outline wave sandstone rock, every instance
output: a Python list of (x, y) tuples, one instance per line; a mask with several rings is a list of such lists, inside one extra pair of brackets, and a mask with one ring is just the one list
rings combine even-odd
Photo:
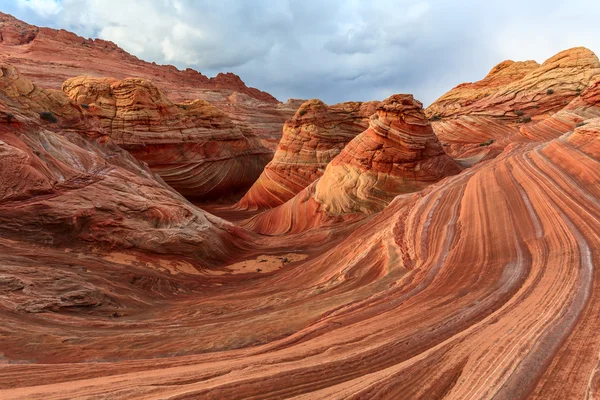
[[(0, 69), (0, 113), (5, 117), (0, 120), (0, 236), (41, 244), (64, 247), (89, 246), (100, 249), (134, 249), (164, 254), (174, 252), (196, 258), (200, 266), (219, 262), (235, 240), (226, 231), (230, 225), (197, 209), (166, 185), (147, 168), (117, 146), (104, 134), (98, 121), (88, 117), (80, 107), (72, 102), (61, 92), (41, 89), (22, 77), (13, 67), (2, 65)], [(53, 119), (43, 117), (49, 114)]]
[(427, 108), (426, 112), (429, 117), (435, 116), (443, 118), (462, 115), (504, 117), (516, 120), (520, 117), (515, 111), (521, 111), (525, 114), (531, 116), (556, 112), (566, 105), (593, 82), (600, 73), (600, 62), (594, 52), (582, 47), (562, 51), (539, 65), (533, 61), (519, 62), (506, 61), (494, 67), (482, 81), (461, 85), (442, 96)]
[[(600, 388), (592, 377), (597, 367), (597, 353), (588, 349), (599, 348), (595, 267), (600, 261), (597, 253), (600, 209), (600, 121), (591, 118), (586, 125), (544, 144), (513, 144), (500, 156), (428, 187), (424, 191), (399, 197), (377, 215), (351, 226), (344, 240), (331, 239), (330, 247), (294, 267), (287, 267), (252, 284), (236, 286), (233, 294), (209, 292), (151, 303), (153, 312), (138, 318), (127, 316), (100, 319), (59, 313), (49, 336), (47, 324), (28, 318), (8, 319), (3, 327), (8, 359), (25, 360), (34, 348), (40, 364), (9, 364), (1, 366), (0, 385), (3, 398), (49, 397), (74, 398), (102, 394), (108, 397), (137, 398), (150, 381), (153, 397), (211, 398), (250, 398), (275, 393), (277, 397), (332, 398), (491, 398), (582, 398)], [(320, 231), (283, 239), (295, 245), (305, 239), (314, 247)], [(104, 360), (112, 369), (98, 369), (96, 359), (102, 355), (119, 361)], [(17, 291), (27, 280), (6, 282), (5, 287)], [(190, 352), (178, 355), (183, 343)], [(60, 368), (47, 362), (61, 359)]]
[(446, 151), (454, 157), (463, 159), (467, 165), (496, 156), (508, 144), (517, 141), (530, 141), (531, 136), (521, 137), (520, 126), (527, 130), (529, 126), (561, 110), (595, 82), (600, 76), (600, 62), (595, 54), (586, 48), (578, 47), (561, 52), (539, 65), (533, 61), (519, 62), (506, 61), (493, 68), (486, 78), (474, 83), (461, 84), (444, 95), (427, 108), (426, 113), (431, 120), (437, 136), (447, 146)]
[(276, 207), (286, 202), (322, 175), (326, 167), (333, 158), (339, 154), (349, 141), (368, 127), (370, 117), (374, 112), (379, 102), (349, 102), (329, 106), (318, 100), (311, 100), (302, 104), (294, 117), (286, 122), (283, 128), (283, 135), (274, 156), (252, 187), (238, 203), (238, 207), (252, 210)]
[(227, 113), (231, 120), (251, 129), (263, 140), (263, 144), (273, 151), (281, 135), (281, 127), (285, 121), (293, 116), (299, 104), (294, 102), (281, 103), (269, 94), (254, 88), (248, 88), (237, 75), (230, 73), (220, 73), (211, 79), (193, 69), (179, 70), (175, 66), (149, 63), (129, 54), (111, 42), (98, 39), (86, 39), (67, 31), (36, 27), (25, 23), (9, 15), (0, 12), (0, 62), (17, 65), (21, 73), (40, 87), (55, 89), (61, 89), (63, 82), (75, 76), (112, 77), (121, 80), (131, 77), (142, 78), (152, 82), (174, 101), (183, 102), (199, 99), (207, 101)]
[(173, 103), (160, 90), (147, 80), (138, 78), (129, 78), (121, 81), (108, 78), (79, 77), (66, 80), (62, 89), (71, 99), (84, 108), (84, 112), (99, 117), (103, 128), (117, 144), (145, 163), (171, 186), (186, 197), (203, 200), (244, 192), (252, 185), (271, 158), (271, 151), (263, 146), (251, 130), (231, 121), (226, 114), (203, 100), (199, 100), (178, 104)]
[(321, 224), (327, 220), (349, 214), (370, 214), (380, 211), (397, 195), (418, 191), (446, 177), (459, 173), (462, 168), (445, 153), (423, 111), (422, 104), (414, 99), (412, 95), (394, 95), (379, 104), (370, 120), (370, 127), (350, 141), (339, 154), (327, 166), (322, 176), (310, 186), (283, 205), (255, 216), (243, 225), (247, 228), (263, 234), (278, 234), (301, 231)]
[(272, 95), (254, 88), (248, 88), (237, 75), (230, 73), (221, 73), (211, 79), (192, 69), (180, 70), (173, 66), (145, 62), (119, 48), (115, 43), (99, 39), (86, 39), (68, 31), (35, 27), (0, 11), (0, 44), (5, 62), (19, 63), (19, 70), (32, 81), (45, 88), (59, 89), (62, 83), (73, 76), (82, 75), (107, 76), (123, 79), (133, 75), (152, 80), (170, 96), (178, 100), (183, 100), (199, 98), (203, 92), (220, 90), (240, 92), (262, 101), (273, 103), (278, 102)]
[[(600, 78), (596, 56), (581, 48), (563, 52), (543, 64), (503, 62), (482, 81), (459, 86), (424, 111), (411, 95), (395, 95), (380, 103), (346, 103), (328, 107), (317, 101), (307, 102), (286, 125), (276, 157), (244, 200), (246, 209), (206, 204), (241, 224), (225, 221), (194, 206), (153, 171), (161, 173), (175, 188), (210, 195), (240, 184), (252, 164), (276, 141), (273, 128), (286, 111), (250, 89), (223, 89), (242, 85), (231, 75), (194, 87), (205, 78), (140, 62), (107, 42), (83, 40), (67, 32), (36, 28), (0, 13), (0, 57), (24, 66), (25, 74), (0, 62), (0, 399), (280, 399), (594, 399), (600, 397), (600, 271)], [(79, 77), (67, 81), (62, 92), (55, 84), (63, 74), (88, 75), (113, 70), (115, 78)], [(176, 103), (147, 79), (150, 72), (159, 73), (168, 93), (184, 88)], [(27, 78), (55, 83), (48, 90)], [(253, 209), (278, 205), (248, 219)], [(137, 65), (142, 76), (127, 79)]]

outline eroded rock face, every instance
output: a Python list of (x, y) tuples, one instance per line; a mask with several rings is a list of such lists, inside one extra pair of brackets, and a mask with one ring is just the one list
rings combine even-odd
[(200, 200), (212, 199), (244, 192), (252, 185), (271, 158), (270, 150), (262, 146), (260, 141), (248, 127), (232, 122), (225, 113), (203, 100), (199, 100), (178, 104), (174, 103), (152, 83), (144, 79), (130, 78), (120, 81), (115, 79), (103, 78), (78, 77), (67, 80), (63, 86), (64, 92), (88, 113), (99, 118), (104, 129), (115, 142), (138, 159), (145, 162), (171, 186), (184, 196)]
[(207, 101), (227, 113), (233, 122), (249, 128), (263, 141), (263, 145), (274, 151), (281, 136), (281, 128), (284, 122), (293, 116), (299, 104), (294, 102), (281, 103), (269, 94), (254, 88), (248, 88), (239, 77), (231, 73), (221, 73), (212, 79), (192, 69), (180, 70), (173, 66), (149, 63), (129, 54), (113, 43), (98, 39), (85, 39), (67, 31), (36, 27), (25, 23), (9, 15), (0, 12), (0, 61), (18, 66), (21, 73), (38, 86), (53, 89), (61, 89), (63, 82), (76, 76), (111, 77), (121, 80), (131, 77), (142, 78), (152, 82), (174, 101), (183, 102), (199, 99)]
[[(121, 149), (103, 132), (101, 124), (59, 91), (47, 91), (31, 84), (12, 67), (2, 66), (0, 80), (0, 109), (4, 117), (0, 122), (0, 236), (54, 247), (94, 248), (106, 250), (127, 249), (158, 253), (177, 253), (198, 259), (199, 266), (215, 263), (225, 255), (227, 247), (236, 241), (225, 231), (230, 228), (226, 222), (203, 213), (166, 185), (147, 168)], [(37, 110), (43, 110), (55, 119), (45, 117)]]
[(329, 106), (318, 100), (312, 100), (303, 104), (293, 118), (284, 124), (283, 135), (273, 159), (266, 167), (258, 179), (238, 204), (239, 208), (254, 210), (274, 207), (283, 204), (320, 177), (331, 160), (341, 152), (348, 142), (368, 127), (370, 117), (374, 112), (379, 102), (369, 102), (365, 103), (351, 102)]
[[(481, 81), (459, 85), (441, 97), (426, 109), (426, 113), (431, 120), (435, 133), (446, 147), (446, 151), (466, 165), (471, 165), (479, 161), (495, 157), (510, 143), (531, 141), (535, 135), (523, 133), (531, 129), (533, 125), (559, 111), (577, 98), (600, 77), (600, 63), (596, 55), (586, 48), (574, 48), (557, 54), (540, 65), (532, 61), (520, 62), (505, 61), (497, 66)], [(555, 136), (538, 137), (538, 140), (549, 140)]]
[(122, 79), (132, 76), (150, 79), (165, 91), (171, 97), (178, 100), (200, 99), (203, 92), (223, 90), (224, 97), (233, 92), (244, 93), (258, 100), (273, 103), (279, 103), (274, 97), (267, 93), (254, 88), (248, 88), (237, 75), (230, 73), (221, 73), (211, 79), (192, 69), (180, 70), (173, 66), (145, 62), (125, 52), (114, 43), (99, 39), (86, 39), (68, 31), (35, 27), (0, 11), (0, 44), (4, 61), (19, 63), (19, 70), (37, 84), (45, 88), (60, 89), (63, 81), (78, 75), (86, 75), (112, 77)]
[(320, 178), (285, 204), (257, 215), (243, 225), (248, 228), (264, 234), (278, 234), (301, 231), (322, 224), (329, 219), (346, 220), (352, 214), (368, 215), (380, 211), (397, 195), (418, 191), (446, 177), (459, 173), (463, 169), (445, 153), (423, 111), (422, 104), (414, 99), (412, 95), (394, 95), (379, 104), (370, 120), (370, 127), (350, 141), (339, 154), (328, 165)]
[(531, 141), (536, 141), (541, 142), (557, 138), (563, 134), (572, 131), (577, 127), (586, 124), (586, 120), (600, 117), (600, 76), (598, 79), (583, 91), (564, 108), (558, 112), (534, 124), (528, 124), (521, 127), (519, 132), (521, 136)]
[[(249, 398), (276, 392), (283, 397), (326, 398), (437, 398), (456, 399), (492, 397), (507, 398), (583, 398), (600, 387), (593, 377), (597, 366), (598, 334), (598, 282), (600, 214), (600, 120), (590, 118), (587, 124), (545, 144), (511, 144), (501, 156), (432, 185), (421, 192), (398, 197), (379, 214), (340, 230), (337, 236), (323, 236), (321, 229), (281, 238), (297, 248), (311, 247), (313, 256), (248, 284), (246, 276), (230, 276), (225, 286), (153, 300), (135, 285), (140, 310), (152, 309), (137, 318), (134, 307), (119, 308), (120, 317), (91, 318), (80, 312), (44, 315), (53, 322), (31, 318), (23, 310), (3, 321), (1, 338), (7, 359), (30, 362), (1, 365), (0, 388), (3, 398), (82, 398), (101, 395), (134, 399), (151, 392), (154, 397)], [(122, 305), (124, 284), (107, 299), (83, 284), (60, 301), (75, 303), (113, 302)], [(0, 296), (13, 299), (37, 288), (28, 276), (16, 281), (0, 276)], [(20, 250), (15, 262), (34, 264), (32, 255), (0, 241), (0, 260)], [(39, 271), (50, 275), (69, 254), (45, 254)], [(87, 258), (80, 261), (96, 271), (99, 260)], [(54, 303), (25, 303), (32, 311), (41, 306), (57, 307)], [(81, 273), (83, 283), (98, 280), (98, 275)], [(76, 279), (71, 273), (63, 276), (65, 284)], [(98, 369), (98, 361), (111, 367)]]
[(423, 112), (422, 104), (409, 95), (394, 95), (378, 106), (376, 114), (370, 119), (370, 127), (350, 142), (343, 150), (328, 166), (322, 178), (316, 183), (315, 198), (322, 206), (323, 210), (330, 214), (343, 214), (356, 212), (368, 214), (382, 210), (396, 195), (418, 191), (445, 177), (458, 173), (462, 170), (451, 158), (446, 155)]
[(582, 47), (562, 51), (540, 65), (533, 61), (519, 62), (506, 61), (496, 66), (482, 81), (458, 86), (441, 97), (428, 107), (426, 112), (429, 117), (434, 116), (443, 118), (463, 115), (501, 117), (517, 120), (524, 115), (533, 116), (556, 112), (565, 106), (592, 83), (600, 73), (600, 62), (594, 52)]

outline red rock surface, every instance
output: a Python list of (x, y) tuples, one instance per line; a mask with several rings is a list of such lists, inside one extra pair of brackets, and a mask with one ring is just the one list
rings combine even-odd
[[(113, 249), (138, 249), (158, 253), (176, 253), (197, 257), (200, 264), (213, 263), (223, 258), (224, 249), (236, 241), (227, 231), (234, 227), (194, 207), (149, 170), (109, 139), (98, 120), (89, 116), (61, 92), (41, 89), (20, 75), (13, 67), (2, 65), (0, 69), (0, 114), (4, 117), (0, 124), (0, 236), (41, 244), (49, 244), (62, 247), (77, 246)], [(40, 113), (49, 113), (56, 120), (44, 119)]]
[(80, 77), (67, 80), (63, 86), (64, 92), (88, 113), (99, 118), (104, 129), (115, 142), (139, 160), (145, 162), (171, 186), (186, 197), (203, 200), (243, 193), (252, 185), (271, 158), (271, 151), (261, 145), (260, 141), (249, 128), (230, 120), (225, 113), (203, 100), (175, 104), (150, 82), (139, 78), (130, 78), (120, 81), (115, 79)]
[(283, 135), (273, 159), (266, 167), (258, 179), (237, 205), (242, 209), (256, 210), (275, 207), (286, 202), (322, 175), (328, 163), (357, 135), (368, 128), (370, 116), (374, 113), (378, 102), (349, 102), (329, 106), (318, 100), (310, 100), (302, 105), (294, 117), (286, 122), (283, 128)]
[[(421, 192), (396, 198), (384, 211), (339, 232), (345, 239), (330, 237), (327, 248), (318, 247), (324, 236), (319, 230), (284, 238), (292, 245), (316, 242), (310, 257), (250, 283), (232, 275), (225, 288), (208, 279), (203, 292), (191, 291), (126, 309), (118, 318), (79, 312), (29, 314), (8, 311), (2, 326), (4, 355), (10, 359), (38, 363), (0, 365), (0, 393), (3, 398), (77, 398), (100, 395), (111, 398), (308, 398), (450, 398), (581, 398), (600, 389), (594, 377), (600, 341), (597, 334), (599, 305), (597, 273), (600, 221), (600, 120), (596, 119), (572, 133), (542, 145), (512, 145), (496, 159), (435, 184)], [(33, 255), (20, 245), (3, 246), (2, 259), (11, 255), (14, 263), (33, 264)], [(70, 254), (46, 252), (39, 258), (53, 268)], [(30, 282), (5, 281), (6, 297), (12, 297)], [(87, 256), (79, 261), (96, 272), (99, 261)], [(142, 287), (130, 286), (137, 293), (146, 293)]]
[(151, 80), (177, 101), (200, 98), (206, 90), (223, 90), (244, 93), (259, 100), (274, 103), (278, 102), (272, 95), (254, 88), (248, 88), (237, 75), (230, 73), (221, 73), (211, 79), (192, 69), (180, 70), (173, 66), (145, 62), (125, 52), (114, 43), (99, 39), (86, 39), (68, 31), (35, 27), (0, 11), (0, 47), (2, 51), (2, 61), (18, 64), (20, 72), (43, 87), (59, 89), (64, 81), (74, 76), (85, 75), (100, 77), (114, 77), (121, 80), (132, 75)]
[[(447, 147), (446, 151), (466, 165), (498, 155), (505, 146), (516, 141), (530, 141), (532, 136), (521, 137), (520, 127), (527, 131), (530, 126), (559, 111), (574, 100), (600, 77), (600, 62), (595, 54), (588, 49), (579, 47), (561, 52), (539, 65), (533, 61), (519, 62), (506, 61), (493, 68), (486, 78), (478, 82), (462, 84), (442, 96), (426, 109), (426, 113), (431, 119), (436, 134)], [(539, 138), (547, 141), (552, 137)]]
[(595, 54), (588, 49), (581, 47), (562, 51), (539, 65), (533, 61), (519, 62), (506, 61), (498, 65), (481, 81), (468, 84), (462, 84), (445, 94), (429, 106), (426, 111), (428, 116), (448, 117), (461, 115), (501, 117), (519, 119), (515, 112), (519, 110), (530, 116), (555, 112), (565, 106), (582, 91), (589, 86), (600, 73), (600, 62)]
[(273, 151), (281, 136), (281, 128), (284, 122), (293, 116), (299, 104), (294, 101), (282, 103), (269, 94), (254, 88), (248, 88), (239, 77), (231, 73), (221, 73), (211, 79), (192, 69), (180, 70), (173, 66), (145, 62), (129, 54), (113, 43), (99, 39), (85, 39), (67, 31), (36, 27), (25, 23), (9, 15), (0, 12), (0, 61), (18, 66), (20, 72), (34, 83), (46, 88), (60, 89), (65, 81), (76, 76), (109, 77), (121, 80), (131, 77), (142, 78), (151, 81), (174, 101), (181, 102), (199, 99), (205, 100), (226, 112), (233, 121), (249, 127), (263, 140), (263, 144)]
[[(266, 226), (276, 226), (281, 236), (260, 236), (198, 209), (115, 143), (108, 134), (131, 120), (104, 115), (113, 106), (99, 101), (86, 109), (60, 91), (41, 89), (6, 65), (0, 71), (0, 399), (9, 399), (408, 399), (594, 399), (600, 394), (598, 371), (600, 304), (600, 137), (599, 84), (595, 80), (560, 111), (546, 114), (525, 125), (503, 124), (501, 118), (465, 114), (456, 120), (474, 118), (478, 133), (498, 138), (499, 155), (440, 180), (457, 166), (442, 151), (445, 147), (435, 138), (418, 102), (406, 95), (394, 96), (380, 105), (367, 130), (354, 138), (328, 165), (324, 174), (286, 203), (261, 215)], [(162, 123), (179, 127), (191, 110), (178, 111), (149, 86), (134, 92), (140, 104), (131, 115), (163, 116)], [(198, 112), (213, 112), (207, 104), (197, 103)]]
[(404, 193), (416, 192), (445, 177), (459, 173), (462, 167), (445, 154), (424, 113), (421, 103), (415, 100), (412, 95), (394, 95), (378, 105), (375, 114), (371, 117), (369, 128), (350, 141), (339, 154), (327, 166), (323, 175), (313, 184), (283, 205), (255, 216), (242, 226), (263, 234), (279, 234), (302, 231), (338, 216), (356, 214), (370, 214), (380, 211), (395, 197)]

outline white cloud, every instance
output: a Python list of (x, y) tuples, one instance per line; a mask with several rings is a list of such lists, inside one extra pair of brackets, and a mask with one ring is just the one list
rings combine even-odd
[(59, 0), (16, 0), (19, 8), (27, 9), (31, 10), (39, 16), (47, 18), (55, 15), (59, 13), (62, 8)]

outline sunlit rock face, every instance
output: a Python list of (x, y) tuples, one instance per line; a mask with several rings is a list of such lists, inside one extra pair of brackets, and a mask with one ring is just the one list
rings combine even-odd
[(171, 186), (186, 197), (200, 200), (213, 199), (246, 191), (258, 177), (271, 158), (271, 151), (264, 147), (251, 130), (234, 123), (225, 113), (203, 100), (199, 100), (178, 104), (173, 103), (164, 93), (147, 80), (136, 78), (129, 78), (121, 81), (108, 78), (79, 77), (66, 80), (62, 90), (88, 113), (99, 118), (104, 129), (117, 144), (145, 163)]
[[(446, 152), (456, 158), (462, 159), (464, 164), (471, 165), (481, 160), (492, 158), (499, 154), (506, 145), (519, 141), (532, 141), (532, 136), (523, 137), (522, 130), (529, 131), (531, 126), (561, 110), (578, 97), (600, 78), (600, 63), (597, 56), (588, 49), (580, 47), (560, 52), (540, 65), (533, 61), (520, 62), (506, 61), (493, 68), (485, 79), (477, 82), (461, 84), (442, 96), (427, 108), (426, 113), (431, 120), (435, 132), (445, 147)], [(557, 135), (540, 137), (541, 140), (549, 140)]]
[(369, 128), (350, 141), (339, 154), (328, 165), (320, 178), (286, 203), (276, 208), (262, 213), (248, 221), (244, 226), (264, 234), (277, 234), (300, 231), (322, 224), (324, 220), (357, 214), (367, 215), (380, 211), (397, 195), (418, 191), (446, 177), (459, 173), (463, 169), (445, 153), (423, 111), (422, 104), (409, 95), (394, 95), (379, 104), (370, 120)]
[(238, 204), (239, 208), (252, 210), (270, 208), (283, 204), (320, 177), (331, 160), (339, 154), (348, 143), (368, 127), (370, 118), (379, 102), (349, 102), (329, 106), (318, 100), (310, 100), (300, 106), (295, 116), (286, 122), (283, 128), (283, 135), (273, 159), (265, 168), (262, 174)]

